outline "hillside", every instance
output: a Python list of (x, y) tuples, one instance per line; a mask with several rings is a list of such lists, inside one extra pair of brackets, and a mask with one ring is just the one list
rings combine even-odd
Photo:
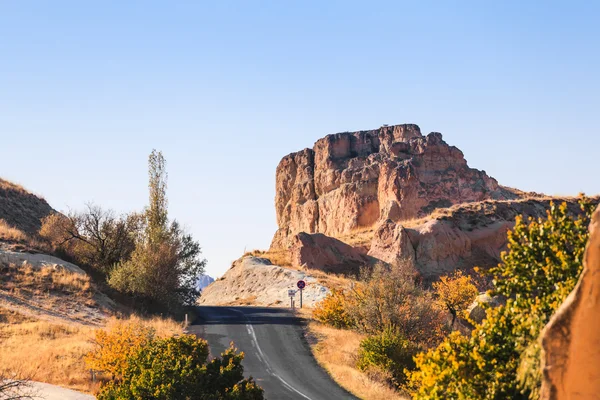
[(73, 391), (63, 390), (59, 386), (89, 393), (96, 392), (100, 383), (98, 379), (93, 379), (84, 359), (86, 354), (94, 349), (94, 337), (96, 330), (114, 324), (117, 316), (131, 321), (137, 327), (148, 324), (161, 336), (182, 333), (183, 326), (171, 320), (159, 318), (147, 320), (136, 317), (132, 309), (116, 302), (105, 294), (107, 284), (88, 273), (78, 265), (60, 258), (53, 251), (53, 246), (38, 234), (43, 219), (55, 211), (44, 199), (31, 193), (23, 187), (0, 179), (0, 377), (7, 376), (15, 372), (33, 380), (33, 387), (43, 398), (93, 398)]
[[(305, 306), (311, 307), (326, 296), (329, 291), (318, 279), (305, 272), (273, 265), (268, 259), (250, 256), (246, 256), (234, 262), (226, 274), (204, 289), (197, 304), (204, 305), (250, 305), (273, 306), (289, 306), (290, 302), (288, 295), (288, 290), (297, 290), (296, 283), (300, 280), (306, 280), (307, 286), (303, 293), (303, 302)], [(299, 295), (295, 295), (296, 301), (299, 305)]]
[(0, 220), (22, 232), (27, 235), (37, 235), (40, 228), (42, 219), (54, 211), (50, 205), (42, 198), (29, 192), (21, 186), (10, 182), (0, 178)]

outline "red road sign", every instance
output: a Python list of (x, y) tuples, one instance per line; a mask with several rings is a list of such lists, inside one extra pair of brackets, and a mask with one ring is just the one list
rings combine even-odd
[(300, 289), (301, 289), (305, 288), (306, 284), (305, 281), (301, 280), (300, 279), (297, 283), (297, 287)]

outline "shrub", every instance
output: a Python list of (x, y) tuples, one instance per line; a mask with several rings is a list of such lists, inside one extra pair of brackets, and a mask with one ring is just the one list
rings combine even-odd
[(344, 292), (333, 290), (322, 301), (317, 304), (313, 311), (313, 317), (317, 320), (328, 325), (330, 325), (336, 328), (350, 328), (355, 325), (347, 310), (349, 305), (347, 305), (348, 299), (344, 296)]
[(250, 379), (244, 379), (241, 362), (245, 356), (231, 347), (223, 353), (221, 358), (215, 358), (208, 363), (208, 343), (191, 335), (154, 340), (142, 347), (133, 355), (129, 357), (121, 380), (110, 382), (102, 387), (98, 396), (99, 400), (151, 399), (162, 400), (212, 399), (263, 400), (263, 391)]
[(445, 335), (444, 327), (446, 318), (445, 311), (437, 305), (431, 294), (416, 284), (411, 277), (405, 275), (401, 270), (393, 268), (391, 270), (379, 265), (371, 273), (366, 274), (362, 281), (356, 285), (352, 293), (352, 305), (347, 311), (360, 330), (368, 334), (378, 334), (388, 327), (395, 329), (408, 340), (426, 347), (437, 344)]
[(470, 276), (464, 275), (462, 271), (456, 270), (453, 274), (441, 277), (440, 280), (432, 285), (437, 295), (439, 302), (448, 309), (452, 316), (452, 321), (451, 325), (454, 326), (455, 319), (459, 316), (463, 316), (464, 312), (477, 297), (478, 291), (474, 281)]
[(372, 368), (381, 369), (391, 374), (392, 382), (395, 386), (401, 386), (405, 380), (405, 369), (413, 370), (414, 366), (413, 356), (416, 354), (416, 347), (402, 336), (395, 328), (388, 327), (380, 333), (366, 338), (361, 341), (360, 346), (357, 365), (360, 370), (367, 371)]
[(154, 339), (155, 333), (153, 329), (142, 324), (132, 321), (116, 321), (109, 330), (100, 329), (95, 332), (95, 349), (86, 356), (86, 365), (91, 369), (98, 372), (103, 372), (111, 376), (112, 379), (120, 378), (124, 372), (130, 357)]
[(435, 349), (416, 357), (416, 370), (410, 374), (409, 379), (416, 398), (427, 399), (454, 398), (501, 399), (534, 399), (540, 386), (539, 351), (535, 345), (541, 330), (575, 285), (582, 268), (582, 259), (588, 236), (587, 231), (593, 208), (589, 200), (582, 196), (580, 202), (582, 213), (575, 217), (568, 214), (566, 204), (551, 207), (545, 219), (523, 221), (520, 217), (509, 237), (509, 252), (502, 255), (502, 263), (492, 270), (496, 292), (510, 297), (505, 306), (488, 310), (487, 317), (467, 338), (455, 332)]

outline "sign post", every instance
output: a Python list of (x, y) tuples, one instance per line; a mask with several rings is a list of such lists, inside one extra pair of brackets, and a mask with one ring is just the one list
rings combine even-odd
[(288, 295), (290, 298), (290, 306), (293, 310), (294, 306), (294, 298), (296, 291), (292, 289), (288, 290)]
[(306, 285), (305, 281), (301, 280), (300, 279), (297, 283), (297, 287), (299, 288), (300, 292), (300, 308), (302, 308), (302, 297), (303, 289), (304, 289)]

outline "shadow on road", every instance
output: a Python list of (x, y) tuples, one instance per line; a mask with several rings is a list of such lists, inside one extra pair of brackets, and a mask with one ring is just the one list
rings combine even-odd
[(256, 325), (266, 324), (275, 325), (293, 325), (298, 326), (304, 323), (302, 319), (295, 316), (285, 309), (253, 307), (228, 307), (204, 306), (198, 308), (199, 317), (194, 323), (194, 325), (243, 325), (247, 324)]

